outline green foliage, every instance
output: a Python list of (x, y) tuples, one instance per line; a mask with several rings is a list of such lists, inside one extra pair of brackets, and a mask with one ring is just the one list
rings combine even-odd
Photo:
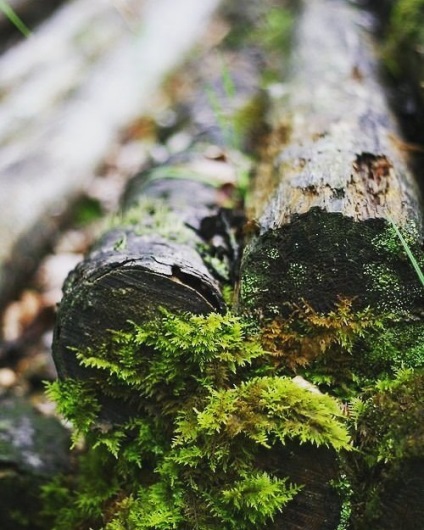
[[(107, 229), (119, 228), (124, 230), (129, 228), (138, 235), (159, 235), (171, 241), (175, 241), (180, 243), (197, 242), (197, 237), (193, 231), (185, 225), (181, 218), (178, 214), (171, 210), (164, 200), (146, 197), (141, 199), (126, 210), (108, 220)], [(122, 245), (122, 236), (117, 243), (117, 245)]]
[(88, 433), (98, 417), (100, 406), (93, 391), (85, 382), (71, 379), (61, 381), (55, 381), (46, 385), (46, 394), (51, 400), (56, 402), (58, 411), (63, 416), (73, 422), (75, 429), (73, 436), (74, 444), (78, 440), (79, 435)]
[(353, 492), (352, 486), (347, 477), (346, 474), (342, 474), (338, 480), (333, 484), (334, 488), (338, 491), (342, 500), (342, 505), (340, 513), (340, 521), (336, 529), (337, 530), (350, 530), (350, 520), (352, 512), (352, 504), (351, 499)]
[(326, 314), (317, 313), (307, 302), (293, 306), (292, 311), (287, 318), (278, 317), (264, 327), (262, 334), (262, 338), (265, 348), (284, 363), (289, 369), (294, 369), (298, 366), (305, 366), (322, 355), (333, 357), (352, 353), (354, 345), (359, 338), (363, 338), (369, 329), (381, 328), (381, 324), (375, 317), (370, 309), (356, 311), (353, 307), (353, 300), (344, 298), (340, 300), (335, 309)]
[(367, 462), (371, 465), (381, 462), (395, 462), (406, 458), (421, 457), (424, 453), (423, 403), (424, 391), (424, 374), (423, 370), (404, 369), (399, 371), (395, 378), (379, 380), (375, 386), (375, 390), (371, 396), (365, 400), (357, 420), (358, 431), (362, 438), (360, 446), (366, 455)]
[[(77, 357), (81, 365), (90, 369), (92, 376), (83, 382), (68, 381), (55, 383), (49, 387), (49, 395), (58, 402), (59, 409), (74, 425), (77, 431), (86, 434), (87, 453), (81, 462), (76, 479), (65, 478), (45, 490), (53, 529), (88, 527), (115, 530), (127, 528), (142, 529), (252, 529), (266, 524), (300, 491), (301, 485), (290, 484), (289, 479), (266, 472), (258, 466), (258, 457), (293, 440), (301, 443), (329, 446), (339, 452), (350, 448), (349, 438), (338, 403), (333, 398), (303, 387), (288, 377), (272, 375), (268, 354), (261, 345), (250, 323), (230, 314), (174, 315), (164, 311), (159, 317), (141, 325), (132, 324), (132, 330), (111, 332), (110, 342), (98, 351), (77, 352)], [(140, 412), (117, 426), (102, 422), (101, 403), (110, 396), (127, 401)]]
[(78, 226), (83, 226), (93, 222), (100, 219), (104, 213), (102, 206), (99, 200), (87, 196), (80, 198), (75, 206), (73, 212), (73, 222)]
[(361, 397), (355, 400), (350, 409), (357, 451), (351, 454), (352, 460), (347, 463), (353, 490), (350, 495), (354, 528), (362, 529), (375, 528), (385, 528), (387, 524), (387, 509), (391, 510), (404, 518), (397, 521), (405, 523), (405, 528), (422, 528), (422, 516), (418, 515), (419, 521), (414, 518), (416, 502), (421, 503), (422, 491), (422, 466), (424, 451), (423, 407), (424, 389), (424, 369), (401, 369), (393, 376), (380, 379), (366, 389)]
[[(284, 444), (289, 439), (296, 439), (301, 443), (312, 443), (318, 445), (329, 445), (338, 450), (349, 448), (349, 437), (341, 422), (337, 421), (342, 415), (337, 403), (331, 397), (307, 390), (289, 378), (264, 376), (251, 379), (233, 388), (212, 391), (202, 410), (185, 411), (179, 416), (176, 429), (175, 445), (197, 444), (201, 442), (200, 451), (216, 466), (226, 464), (222, 454), (217, 453), (214, 446), (215, 433), (219, 433), (231, 440), (241, 435), (247, 439), (268, 449), (277, 440)], [(241, 439), (240, 446), (244, 443)]]
[(424, 0), (400, 0), (394, 3), (390, 18), (384, 53), (387, 65), (395, 74), (399, 74), (402, 69), (402, 60), (406, 51), (410, 51), (417, 47), (424, 42), (424, 28), (423, 24), (424, 18)]
[(393, 376), (401, 368), (420, 368), (424, 366), (424, 328), (420, 319), (406, 314), (396, 316), (390, 313), (379, 315), (369, 309), (354, 310), (353, 300), (341, 299), (334, 310), (326, 314), (317, 313), (309, 304), (305, 303), (294, 306), (291, 314), (286, 318), (278, 317), (263, 326), (261, 338), (264, 347), (272, 356), (275, 368), (281, 373), (300, 373), (308, 380), (325, 390), (346, 400), (350, 400), (359, 394), (363, 388), (374, 384), (375, 379)]

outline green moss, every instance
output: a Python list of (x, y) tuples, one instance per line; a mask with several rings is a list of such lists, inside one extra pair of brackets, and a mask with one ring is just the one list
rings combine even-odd
[(379, 330), (368, 335), (366, 343), (362, 345), (361, 355), (362, 373), (366, 373), (368, 377), (379, 377), (392, 375), (398, 370), (402, 368), (424, 368), (424, 326), (422, 321), (418, 319), (414, 321), (413, 317), (403, 319), (396, 319), (389, 316), (384, 321), (384, 323)]
[(58, 412), (67, 418), (72, 420), (76, 430), (74, 432), (74, 443), (78, 440), (79, 435), (87, 433), (98, 418), (100, 407), (95, 394), (87, 382), (68, 379), (64, 381), (58, 380), (52, 383), (48, 383), (46, 387), (47, 396), (53, 401), (57, 402)]
[(104, 213), (103, 209), (100, 202), (96, 199), (88, 197), (84, 197), (78, 201), (75, 207), (73, 214), (73, 221), (76, 225), (83, 226), (100, 219)]
[(261, 279), (256, 275), (252, 273), (244, 276), (241, 285), (241, 295), (242, 299), (247, 300), (259, 293), (261, 289)]
[[(165, 200), (161, 199), (154, 199), (147, 197), (143, 197), (138, 202), (119, 214), (111, 218), (107, 224), (107, 229), (121, 228), (126, 230), (130, 229), (138, 235), (152, 235), (161, 236), (170, 241), (174, 241), (182, 244), (191, 242), (198, 243), (198, 238), (192, 229), (186, 226), (180, 215), (170, 209)], [(116, 250), (125, 249), (126, 243), (125, 235), (119, 238), (115, 245)]]
[(353, 492), (352, 485), (349, 480), (346, 474), (342, 474), (338, 480), (333, 483), (333, 486), (336, 490), (340, 496), (342, 500), (342, 506), (340, 514), (340, 522), (335, 530), (351, 530), (350, 522), (352, 513), (352, 498)]
[[(46, 490), (48, 512), (53, 519), (51, 529), (65, 529), (63, 521), (72, 527), (158, 529), (212, 528), (251, 529), (265, 525), (295, 497), (302, 486), (258, 467), (259, 454), (265, 462), (267, 451), (284, 446), (289, 440), (320, 446), (329, 446), (338, 452), (350, 449), (350, 441), (338, 403), (334, 398), (305, 389), (290, 378), (273, 374), (269, 361), (269, 357), (252, 331), (252, 324), (232, 315), (173, 315), (165, 312), (161, 317), (125, 332), (112, 332), (109, 343), (98, 351), (82, 351), (77, 354), (79, 363), (90, 370), (91, 377), (82, 383), (70, 381), (56, 383), (49, 388), (50, 396), (55, 397), (60, 409), (80, 433), (85, 433), (88, 452), (80, 464), (80, 472), (72, 478), (66, 477)], [(128, 402), (139, 411), (135, 417), (119, 425), (104, 423), (99, 405), (109, 395), (121, 396), (122, 407)]]
[[(395, 233), (389, 222), (382, 219), (374, 219), (363, 222), (357, 222), (338, 213), (323, 212), (320, 208), (312, 208), (308, 213), (294, 216), (291, 223), (275, 230), (268, 230), (259, 238), (253, 239), (244, 252), (241, 269), (241, 301), (243, 306), (250, 308), (261, 307), (265, 316), (269, 316), (269, 305), (278, 305), (280, 314), (287, 315), (290, 304), (297, 304), (303, 299), (307, 301), (317, 310), (328, 312), (334, 308), (340, 296), (355, 299), (355, 306), (359, 309), (369, 306), (376, 307), (383, 312), (409, 310), (421, 306), (424, 292), (416, 271), (400, 241), (396, 241)], [(411, 226), (402, 233), (407, 239), (411, 251), (420, 264), (423, 260), (421, 241)], [(273, 259), (268, 259), (269, 249), (273, 251)]]
[[(382, 310), (389, 311), (387, 310), (402, 311), (408, 304), (408, 300), (405, 298), (406, 294), (405, 289), (398, 276), (390, 267), (383, 263), (375, 263), (373, 264), (365, 264), (363, 268), (365, 278), (369, 279), (370, 292), (375, 293), (381, 299), (380, 306)], [(417, 285), (417, 293), (419, 293), (419, 288)]]
[[(384, 231), (374, 237), (370, 242), (378, 253), (383, 253), (388, 257), (396, 258), (397, 257), (402, 256), (407, 259), (404, 248), (400, 240), (395, 228), (392, 224), (389, 224)], [(401, 233), (407, 245), (412, 248), (417, 248), (417, 244), (420, 240), (419, 232), (416, 225), (412, 221), (402, 227)]]
[(386, 45), (384, 53), (386, 63), (393, 72), (398, 74), (404, 70), (405, 54), (418, 49), (424, 42), (424, 0), (400, 0), (396, 3), (395, 1), (390, 17), (386, 40)]
[(303, 284), (307, 281), (308, 273), (307, 267), (305, 265), (297, 263), (291, 263), (287, 273), (290, 279), (293, 283), (297, 287), (301, 288)]
[(362, 400), (357, 403), (353, 411), (353, 419), (356, 425), (358, 453), (354, 457), (351, 465), (354, 493), (352, 498), (354, 527), (363, 530), (370, 528), (394, 528), (392, 520), (397, 524), (402, 524), (402, 528), (421, 528), (424, 523), (422, 510), (416, 506), (421, 503), (424, 482), (422, 473), (424, 460), (423, 399), (424, 385), (424, 374), (422, 369), (416, 370), (399, 370), (396, 376), (380, 380), (364, 394)]

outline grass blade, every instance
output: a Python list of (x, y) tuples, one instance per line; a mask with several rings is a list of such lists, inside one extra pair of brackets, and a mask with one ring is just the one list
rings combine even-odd
[(9, 20), (25, 37), (29, 37), (31, 34), (30, 30), (7, 2), (3, 0), (0, 0), (0, 9)]
[(395, 231), (411, 263), (414, 268), (421, 283), (424, 287), (424, 274), (417, 261), (411, 250), (411, 249), (395, 222), (388, 216), (388, 220)]

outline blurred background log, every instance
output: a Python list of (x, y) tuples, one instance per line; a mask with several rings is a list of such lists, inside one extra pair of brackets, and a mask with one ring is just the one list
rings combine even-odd
[(100, 0), (74, 0), (60, 9), (28, 38), (0, 57), (0, 91), (2, 95), (0, 106), (0, 184), (2, 191), (0, 198), (0, 237), (2, 241), (0, 252), (0, 307), (16, 293), (22, 281), (33, 272), (40, 257), (53, 242), (60, 221), (89, 182), (123, 128), (145, 113), (164, 76), (178, 63), (204, 30), (206, 22), (219, 1), (209, 0), (201, 3), (191, 0), (171, 4), (165, 1), (151, 3), (127, 2), (121, 10)]
[[(54, 10), (64, 3), (64, 0), (45, 0), (42, 2), (35, 2), (31, 0), (7, 0), (1, 2), (0, 15), (0, 49), (6, 49), (23, 38), (26, 30), (32, 31), (40, 23), (54, 12)], [(24, 28), (19, 29), (14, 21), (15, 15), (20, 19), (18, 25), (23, 22)], [(21, 31), (24, 29), (24, 33)]]
[(14, 397), (1, 397), (0, 402), (1, 411), (0, 432), (0, 527), (4, 530), (36, 530), (45, 528), (42, 518), (43, 505), (41, 498), (41, 486), (53, 479), (56, 475), (69, 471), (70, 465), (69, 451), (70, 435), (57, 418), (44, 416), (25, 400)]

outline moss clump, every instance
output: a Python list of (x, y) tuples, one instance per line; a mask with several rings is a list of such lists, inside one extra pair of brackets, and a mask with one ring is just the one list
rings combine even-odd
[[(78, 432), (85, 435), (88, 451), (80, 463), (80, 471), (75, 477), (52, 485), (45, 491), (53, 529), (88, 527), (114, 530), (127, 528), (144, 529), (228, 528), (251, 529), (265, 525), (295, 497), (302, 487), (285, 477), (263, 469), (257, 462), (266, 460), (267, 452), (282, 446), (291, 440), (304, 444), (332, 447), (337, 452), (350, 449), (349, 438), (339, 405), (335, 399), (303, 387), (289, 377), (275, 375), (269, 356), (252, 333), (252, 325), (233, 315), (172, 315), (165, 312), (161, 317), (140, 326), (134, 324), (131, 332), (112, 332), (110, 343), (100, 351), (77, 352), (81, 365), (92, 370), (92, 376), (83, 382), (63, 381), (54, 383), (49, 391)], [(123, 408), (127, 400), (139, 412), (119, 426), (102, 422), (102, 409), (108, 396), (121, 397)], [(84, 405), (84, 415), (77, 405), (80, 399)]]
[[(287, 316), (291, 306), (286, 304), (297, 304), (304, 298), (318, 311), (327, 313), (333, 310), (340, 296), (354, 300), (355, 308), (360, 310), (368, 306), (387, 312), (398, 312), (422, 306), (423, 297), (422, 285), (400, 241), (396, 242), (393, 228), (388, 221), (381, 219), (371, 219), (360, 223), (339, 213), (324, 212), (319, 208), (313, 208), (304, 214), (294, 215), (290, 223), (279, 228), (266, 230), (260, 237), (253, 239), (244, 252), (241, 269), (241, 298), (243, 306), (253, 310), (259, 306), (267, 317), (273, 317), (268, 307), (277, 306), (280, 315)], [(408, 227), (407, 232), (402, 231), (419, 264), (423, 261), (422, 240)], [(268, 259), (269, 249), (273, 251), (273, 259)]]
[(355, 310), (354, 300), (343, 298), (336, 305), (335, 309), (327, 313), (318, 312), (306, 302), (291, 306), (291, 311), (287, 317), (278, 316), (263, 324), (261, 333), (263, 346), (271, 355), (275, 369), (282, 374), (301, 374), (308, 380), (318, 385), (321, 389), (348, 400), (360, 394), (362, 389), (374, 384), (378, 378), (391, 377), (401, 368), (419, 369), (424, 366), (424, 327), (421, 319), (416, 316), (404, 314), (395, 315), (391, 313), (377, 314), (369, 308)]
[(370, 528), (394, 530), (401, 523), (403, 528), (422, 528), (424, 524), (424, 517), (421, 507), (424, 482), (423, 474), (424, 462), (424, 433), (423, 424), (424, 370), (405, 369), (398, 372), (395, 377), (379, 380), (355, 405), (352, 412), (356, 430), (356, 444), (359, 450), (351, 463), (354, 490), (352, 500), (354, 528), (364, 530)]
[(264, 326), (262, 332), (262, 339), (264, 346), (278, 362), (286, 368), (294, 371), (298, 368), (307, 366), (320, 358), (324, 357), (335, 365), (342, 361), (342, 357), (350, 357), (358, 340), (363, 339), (370, 329), (381, 329), (382, 324), (368, 308), (357, 312), (353, 308), (353, 300), (346, 299), (340, 299), (334, 310), (326, 314), (317, 312), (306, 302), (292, 306), (292, 311), (287, 318), (278, 317)]

